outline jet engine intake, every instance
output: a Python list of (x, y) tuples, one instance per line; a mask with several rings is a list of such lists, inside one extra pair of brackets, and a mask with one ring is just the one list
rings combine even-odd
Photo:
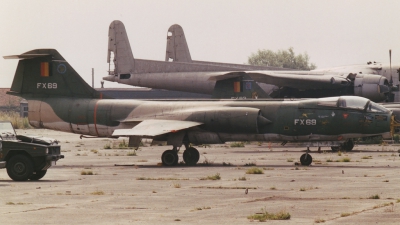
[(217, 108), (208, 110), (197, 111), (192, 114), (190, 120), (203, 123), (201, 127), (209, 131), (214, 132), (233, 133), (254, 134), (259, 133), (259, 128), (260, 128), (269, 124), (272, 123), (271, 121), (261, 115), (261, 111), (260, 109), (245, 107), (225, 107), (221, 108)]
[(384, 77), (379, 75), (365, 74), (359, 74), (355, 77), (354, 84), (354, 95), (355, 95), (367, 98), (373, 101), (378, 102), (383, 101), (387, 99), (387, 95), (390, 91), (390, 86), (388, 80)]

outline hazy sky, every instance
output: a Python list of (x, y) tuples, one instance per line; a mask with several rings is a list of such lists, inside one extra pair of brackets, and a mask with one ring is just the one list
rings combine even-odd
[[(165, 0), (160, 1), (86, 0), (75, 1), (55, 0), (0, 0), (0, 26), (2, 30), (0, 38), (0, 56), (19, 54), (37, 48), (55, 48), (90, 85), (91, 83), (91, 68), (95, 68), (95, 86), (100, 87), (100, 79), (107, 74), (108, 67), (107, 60), (108, 26), (114, 20), (121, 20), (125, 25), (135, 58), (161, 60), (165, 59), (166, 37), (169, 26), (176, 23), (183, 27), (189, 47), (192, 59), (210, 61), (234, 63), (246, 63), (249, 55), (259, 49), (268, 49), (275, 50), (293, 47), (296, 53), (308, 53), (311, 61), (321, 68), (378, 61), (389, 62), (388, 50), (392, 49), (392, 62), (400, 64), (400, 1), (394, 0), (379, 1), (357, 0), (333, 1), (315, 0), (271, 0), (259, 1), (245, 0), (239, 1), (227, 0), (223, 1), (213, 0), (189, 1)], [(0, 87), (10, 87), (18, 60), (7, 60), (0, 58)], [(107, 81), (105, 87), (117, 86)]]

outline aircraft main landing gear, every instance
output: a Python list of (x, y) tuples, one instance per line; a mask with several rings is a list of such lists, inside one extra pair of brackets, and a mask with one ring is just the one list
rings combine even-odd
[(187, 147), (183, 154), (183, 159), (186, 164), (187, 165), (191, 166), (196, 165), (200, 157), (199, 151), (195, 148), (191, 147)]
[(164, 151), (161, 157), (162, 163), (165, 166), (176, 166), (178, 163), (179, 157), (177, 153), (179, 151), (176, 148), (172, 150), (168, 150)]
[(354, 146), (354, 144), (353, 140), (350, 139), (348, 140), (339, 146), (333, 147), (331, 147), (332, 151), (334, 152), (341, 151), (345, 151), (347, 152), (352, 150)]
[(307, 147), (307, 152), (305, 154), (301, 155), (300, 159), (301, 165), (308, 166), (312, 163), (312, 156), (308, 154), (309, 152), (309, 147)]

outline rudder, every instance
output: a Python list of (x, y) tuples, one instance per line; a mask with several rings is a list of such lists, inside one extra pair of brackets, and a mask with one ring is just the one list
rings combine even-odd
[[(110, 67), (109, 69), (109, 75), (128, 74), (134, 73), (135, 62), (129, 41), (124, 25), (121, 21), (115, 20), (109, 25), (108, 44), (108, 48), (107, 61)], [(115, 68), (110, 68), (113, 66)]]
[(169, 61), (171, 60), (175, 62), (192, 62), (192, 61), (186, 40), (185, 35), (181, 26), (177, 24), (173, 24), (168, 30), (167, 37), (167, 41), (166, 54), (165, 61)]

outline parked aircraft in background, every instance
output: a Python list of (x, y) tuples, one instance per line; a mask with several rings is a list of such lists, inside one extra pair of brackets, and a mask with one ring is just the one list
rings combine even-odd
[[(13, 58), (20, 59), (9, 94), (25, 98), (29, 105), (28, 120), (33, 127), (50, 129), (100, 137), (129, 137), (129, 146), (138, 147), (142, 137), (165, 142), (173, 148), (164, 152), (161, 157), (163, 165), (172, 166), (178, 163), (178, 152), (181, 146), (185, 146), (183, 157), (184, 162), (191, 166), (199, 161), (199, 152), (190, 144), (219, 144), (231, 141), (264, 141), (301, 142), (306, 146), (341, 146), (347, 150), (353, 149), (352, 138), (375, 136), (391, 137), (392, 114), (389, 110), (365, 98), (354, 96), (334, 97), (306, 100), (283, 101), (279, 100), (242, 100), (162, 101), (126, 100), (110, 99), (90, 87), (55, 49), (37, 49), (19, 55), (5, 56), (6, 59)], [(300, 157), (302, 165), (310, 165), (313, 159), (307, 152)]]
[(365, 97), (377, 102), (384, 101), (393, 101), (398, 94), (398, 86), (399, 82), (397, 70), (400, 69), (398, 65), (391, 68), (390, 64), (374, 63), (309, 71), (284, 71), (288, 69), (258, 66), (211, 62), (192, 60), (183, 30), (180, 26), (175, 24), (169, 28), (167, 36), (166, 61), (143, 60), (134, 58), (124, 25), (121, 21), (113, 21), (109, 28), (108, 53), (107, 61), (110, 66), (109, 76), (103, 77), (104, 80), (137, 86), (209, 94), (214, 98), (281, 98), (290, 97), (301, 98), (324, 97), (344, 95), (353, 95)]

